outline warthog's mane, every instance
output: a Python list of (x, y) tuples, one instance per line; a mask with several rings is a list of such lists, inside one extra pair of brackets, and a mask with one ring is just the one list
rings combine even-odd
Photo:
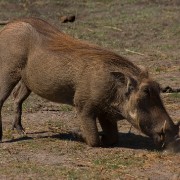
[(97, 45), (92, 44), (86, 41), (80, 40), (72, 37), (60, 31), (59, 30), (59, 29), (43, 20), (36, 18), (23, 18), (25, 19), (16, 20), (20, 22), (25, 22), (31, 25), (37, 32), (45, 37), (46, 41), (46, 45), (48, 49), (52, 51), (70, 54), (74, 57), (80, 57), (85, 59), (88, 60), (90, 59), (103, 60), (107, 66), (113, 68), (110, 70), (115, 71), (119, 71), (119, 67), (121, 68), (121, 72), (129, 75), (132, 76), (132, 75), (136, 77), (141, 73), (141, 68), (140, 68), (136, 66), (130, 61), (123, 57), (113, 52), (101, 47)]

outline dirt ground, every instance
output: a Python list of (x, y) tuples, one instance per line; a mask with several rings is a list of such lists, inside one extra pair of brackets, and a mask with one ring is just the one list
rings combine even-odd
[[(90, 148), (73, 134), (73, 130), (79, 127), (73, 108), (69, 106), (52, 103), (32, 94), (23, 105), (23, 116), (22, 123), (26, 130), (27, 136), (21, 136), (16, 131), (12, 131), (11, 128), (14, 116), (13, 109), (13, 100), (11, 96), (4, 106), (2, 115), (3, 119), (3, 143), (0, 144), (0, 179), (34, 180), (35, 179), (67, 179), (71, 180), (78, 179), (86, 180), (93, 179), (109, 179), (113, 180), (124, 179), (131, 180), (135, 179), (162, 180), (180, 180), (180, 158), (179, 154), (168, 154), (157, 151), (152, 141), (134, 128), (129, 132), (131, 125), (125, 120), (118, 123), (119, 129), (119, 142), (117, 146), (109, 148)], [(178, 0), (80, 0), (58, 0), (0, 0), (0, 21), (9, 20), (20, 17), (27, 17), (32, 16), (42, 18), (57, 26), (64, 32), (78, 38), (87, 40), (112, 50), (132, 60), (135, 64), (144, 66), (148, 68), (152, 77), (158, 81), (162, 87), (169, 86), (173, 88), (180, 88), (180, 4)], [(167, 110), (174, 121), (180, 121), (180, 93), (164, 93), (162, 97)], [(68, 23), (64, 24), (60, 22), (60, 17), (65, 15), (76, 15), (76, 20), (72, 23)]]

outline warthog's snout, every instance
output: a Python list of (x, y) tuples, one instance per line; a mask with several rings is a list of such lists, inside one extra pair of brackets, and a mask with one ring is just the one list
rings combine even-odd
[(165, 148), (166, 151), (169, 152), (176, 153), (180, 153), (180, 120), (177, 124), (176, 122), (175, 125), (178, 129), (179, 131), (178, 135), (177, 135), (172, 139), (173, 140), (169, 142)]
[(175, 141), (170, 142), (165, 148), (165, 151), (172, 153), (180, 153), (180, 137), (177, 138), (173, 140)]
[(157, 146), (161, 149), (162, 149), (167, 152), (174, 153), (179, 153), (180, 151), (180, 137), (179, 133), (180, 135), (179, 128), (179, 123), (175, 124), (174, 123), (174, 128), (171, 129), (167, 127), (166, 120), (163, 129), (162, 127), (162, 132), (155, 135), (154, 137), (154, 141)]
[(173, 138), (169, 139), (171, 140), (166, 141), (166, 139), (164, 135), (154, 135), (153, 139), (155, 144), (156, 145), (158, 149), (164, 150), (164, 151), (172, 153), (176, 153), (180, 152), (180, 139), (179, 135), (177, 138), (177, 136)]

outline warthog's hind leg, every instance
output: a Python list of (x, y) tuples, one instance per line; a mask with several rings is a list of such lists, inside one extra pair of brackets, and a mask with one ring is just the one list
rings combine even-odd
[(18, 132), (20, 134), (25, 134), (25, 132), (21, 122), (22, 109), (22, 105), (24, 101), (25, 100), (26, 100), (28, 96), (29, 96), (31, 92), (23, 82), (22, 79), (15, 88), (13, 92), (14, 102), (15, 117), (12, 128), (13, 129), (15, 128)]
[(5, 101), (9, 96), (12, 90), (17, 83), (17, 81), (12, 79), (13, 78), (9, 77), (9, 73), (6, 77), (6, 74), (0, 74), (0, 141), (2, 141), (3, 132), (2, 131), (2, 119), (1, 112), (3, 105)]

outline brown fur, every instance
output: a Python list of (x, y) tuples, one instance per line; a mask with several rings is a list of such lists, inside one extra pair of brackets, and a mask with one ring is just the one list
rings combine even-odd
[[(158, 84), (150, 79), (147, 72), (138, 67), (128, 60), (112, 52), (95, 45), (68, 36), (46, 22), (39, 19), (29, 18), (14, 21), (6, 26), (0, 33), (0, 59), (1, 63), (0, 80), (0, 108), (16, 84), (19, 83), (14, 93), (15, 97), (15, 105), (16, 115), (14, 125), (21, 133), (23, 129), (21, 123), (22, 104), (32, 91), (42, 97), (55, 102), (70, 104), (75, 106), (87, 144), (91, 146), (99, 146), (100, 142), (96, 122), (96, 118), (98, 118), (104, 133), (101, 142), (105, 145), (110, 145), (117, 142), (118, 138), (117, 120), (125, 118), (146, 134), (154, 138), (161, 130), (166, 119), (167, 125), (163, 131), (165, 135), (167, 129), (174, 133), (163, 139), (163, 143), (170, 143), (177, 133), (176, 127), (165, 110), (159, 96)], [(148, 90), (148, 96), (142, 88), (146, 86)], [(145, 104), (145, 111), (143, 110)]]

